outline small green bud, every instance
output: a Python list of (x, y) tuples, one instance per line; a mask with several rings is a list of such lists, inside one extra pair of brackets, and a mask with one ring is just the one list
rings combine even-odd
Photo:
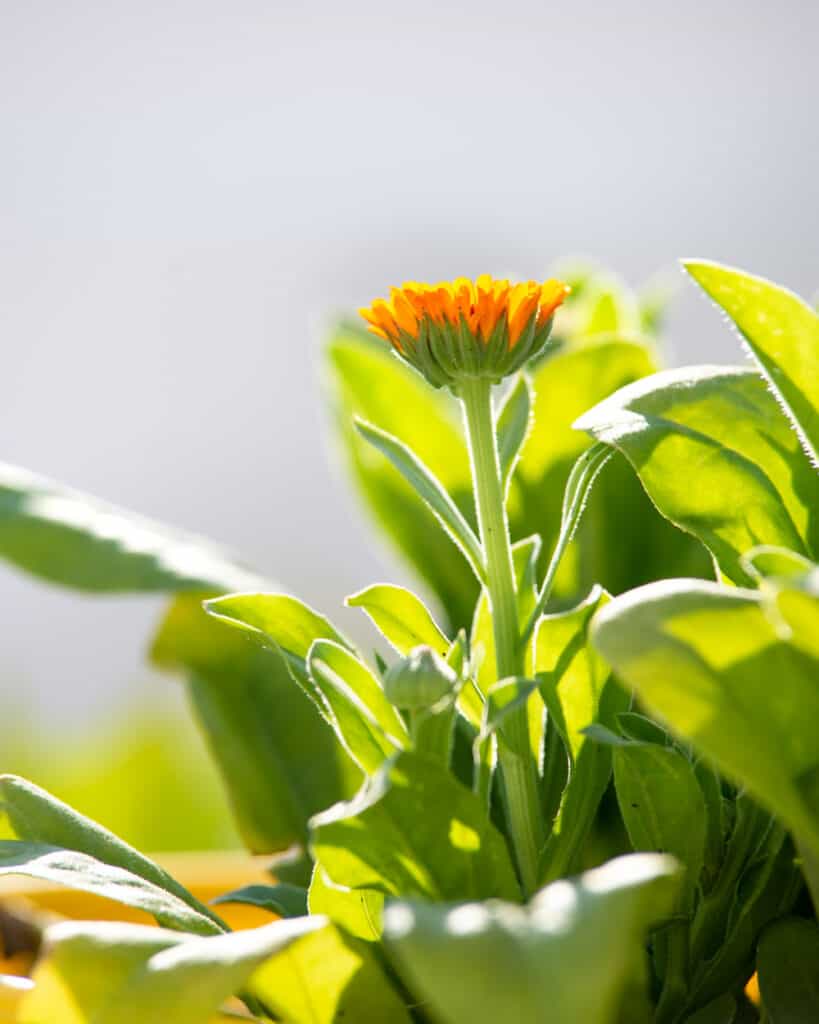
[(415, 710), (430, 708), (455, 689), (458, 679), (457, 673), (430, 647), (421, 645), (415, 648), (408, 655), (392, 665), (385, 675), (383, 682), (385, 694), (390, 702), (400, 709)]

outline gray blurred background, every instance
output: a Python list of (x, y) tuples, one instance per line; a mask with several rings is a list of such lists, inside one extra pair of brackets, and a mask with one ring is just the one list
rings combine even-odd
[[(701, 255), (741, 265), (810, 295), (819, 283), (816, 192), (819, 5), (804, 0), (696, 2), (416, 3), (168, 0), (133, 2), (0, 0), (0, 381), (0, 457), (229, 543), (260, 568), (349, 627), (352, 613), (336, 610), (344, 595), (374, 579), (405, 577), (370, 533), (326, 447), (317, 371), (323, 326), (334, 311), (360, 306), (394, 282), (490, 272), (540, 276), (560, 257), (586, 254), (611, 265), (635, 285), (666, 268), (681, 287), (670, 323), (671, 361), (737, 361), (738, 345), (711, 308), (673, 270), (679, 255)], [(126, 692), (171, 696), (174, 684), (153, 678), (143, 663), (144, 645), (161, 606), (152, 600), (93, 600), (58, 592), (0, 567), (0, 717), (23, 698), (49, 728), (114, 715)]]

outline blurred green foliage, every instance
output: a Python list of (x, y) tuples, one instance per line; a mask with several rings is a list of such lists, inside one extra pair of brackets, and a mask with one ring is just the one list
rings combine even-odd
[(50, 729), (34, 721), (28, 710), (12, 711), (5, 697), (0, 732), (0, 771), (25, 776), (140, 849), (159, 851), (209, 850), (239, 847), (239, 841), (216, 769), (193, 720), (181, 701), (164, 701), (161, 708), (137, 702), (116, 710), (110, 720), (96, 722), (69, 737), (64, 729)]

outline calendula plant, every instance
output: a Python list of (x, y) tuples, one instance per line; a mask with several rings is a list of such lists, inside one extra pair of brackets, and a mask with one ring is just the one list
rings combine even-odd
[[(817, 898), (819, 664), (816, 550), (819, 342), (815, 313), (785, 290), (727, 268), (691, 263), (687, 268), (734, 319), (763, 371), (710, 368), (654, 373), (658, 307), (592, 271), (515, 285), (487, 277), (432, 286), (409, 282), (363, 312), (371, 333), (344, 323), (329, 346), (327, 376), (339, 444), (368, 509), (438, 602), (434, 610), (405, 587), (380, 582), (347, 598), (368, 615), (384, 643), (370, 658), (323, 616), (213, 547), (9, 467), (0, 481), (0, 554), (43, 577), (86, 590), (174, 593), (151, 650), (157, 665), (185, 673), (190, 700), (221, 771), (245, 842), (256, 853), (275, 854), (272, 883), (226, 894), (219, 902), (251, 903), (281, 918), (267, 926), (238, 934), (150, 860), (32, 783), (10, 776), (0, 779), (0, 874), (21, 873), (109, 897), (153, 915), (158, 926), (66, 922), (49, 927), (30, 989), (5, 990), (21, 1023), (205, 1022), (236, 995), (252, 1019), (311, 1024), (337, 1021), (548, 1024), (731, 1024), (819, 1019), (819, 937), (804, 882)], [(762, 1006), (744, 995), (758, 958)]]

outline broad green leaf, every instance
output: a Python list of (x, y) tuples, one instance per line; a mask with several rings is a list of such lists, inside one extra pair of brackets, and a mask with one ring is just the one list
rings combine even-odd
[(331, 640), (342, 646), (349, 647), (348, 643), (326, 618), (296, 598), (285, 594), (246, 593), (229, 595), (204, 602), (204, 610), (217, 621), (247, 634), (263, 646), (282, 655), (294, 679), (314, 702), (320, 714), (333, 726), (332, 712), (324, 695), (311, 678), (308, 671), (307, 656), (315, 640)]
[[(395, 710), (387, 701), (376, 680), (360, 662), (344, 648), (330, 641), (319, 640), (313, 642), (307, 657), (308, 672), (311, 679), (327, 705), (328, 717), (340, 741), (352, 758), (366, 774), (373, 774), (389, 756), (409, 743), (406, 731)], [(371, 709), (374, 704), (381, 713), (380, 717), (393, 732), (389, 736)], [(361, 680), (365, 685), (355, 686)]]
[(521, 374), (514, 385), (509, 391), (499, 412), (497, 422), (497, 436), (502, 479), (505, 490), (510, 479), (522, 447), (531, 426), (531, 397), (526, 377)]
[(341, 929), (329, 925), (304, 938), (270, 960), (254, 974), (247, 988), (279, 1019), (290, 1024), (370, 1024), (411, 1024), (411, 1018), (403, 1000), (387, 977), (371, 944), (345, 934)]
[(259, 593), (244, 593), (229, 595), (207, 601), (204, 609), (216, 619), (236, 628), (250, 633), (256, 639), (275, 649), (279, 649), (300, 659), (305, 659), (313, 641), (319, 639), (330, 639), (344, 646), (350, 646), (326, 618), (296, 598), (285, 594)]
[(406, 726), (398, 711), (388, 700), (380, 682), (363, 661), (344, 647), (333, 641), (327, 640), (315, 640), (308, 653), (308, 660), (311, 664), (318, 661), (341, 677), (354, 695), (363, 703), (378, 724), (383, 733), (393, 739), (398, 745), (402, 745), (408, 737)]
[(799, 647), (815, 658), (819, 658), (819, 565), (793, 552), (778, 548), (760, 547), (749, 552), (743, 561), (747, 571), (758, 578), (761, 591), (766, 600), (772, 621), (784, 639)]
[(0, 840), (0, 876), (20, 875), (103, 897), (112, 900), (154, 916), (159, 923), (168, 928), (203, 935), (219, 934), (227, 927), (216, 924), (209, 912), (200, 913), (184, 901), (163, 888), (123, 868), (114, 866), (87, 854), (38, 842), (9, 840)]
[(250, 575), (231, 554), (206, 539), (168, 527), (13, 466), (0, 464), (0, 557), (37, 576), (76, 589), (97, 592), (127, 592), (220, 591), (257, 587), (260, 578)]
[(438, 479), (470, 523), (475, 526), (469, 462), (456, 401), (446, 390), (435, 390), (390, 352), (390, 348), (374, 338), (341, 326), (328, 347), (328, 375), (333, 401), (336, 433), (347, 456), (352, 475), (372, 516), (416, 573), (434, 591), (452, 619), (447, 625), (456, 627), (468, 625), (479, 587), (467, 563), (424, 503), (387, 459), (364, 440), (353, 427), (355, 415), (382, 428), (408, 444)]
[(218, 620), (249, 633), (258, 641), (284, 653), (296, 679), (301, 682), (354, 761), (366, 772), (373, 772), (406, 738), (406, 731), (400, 718), (386, 699), (375, 677), (350, 651), (346, 643), (328, 621), (298, 600), (285, 595), (232, 595), (207, 602), (206, 610)]
[(704, 797), (692, 765), (679, 750), (650, 743), (634, 742), (613, 748), (612, 753), (616, 791), (621, 813), (633, 847), (638, 851), (669, 853), (676, 857), (684, 870), (683, 889), (686, 906), (692, 906), (704, 862), (707, 824), (707, 812)]
[(764, 600), (758, 592), (695, 581), (671, 581), (646, 586), (614, 600), (595, 617), (592, 641), (618, 674), (635, 689), (647, 706), (666, 720), (674, 730), (712, 760), (725, 774), (741, 783), (784, 822), (812, 849), (819, 852), (819, 733), (814, 726), (819, 717), (818, 660), (780, 637), (765, 611)]
[(690, 260), (683, 263), (685, 269), (704, 290), (729, 316), (739, 331), (798, 433), (815, 466), (819, 466), (819, 316), (807, 303), (792, 292), (765, 279), (711, 262)]
[(167, 896), (167, 911), (144, 908), (173, 927), (206, 934), (224, 930), (224, 923), (161, 868), (107, 830), (74, 810), (34, 784), (11, 775), (0, 776), (0, 871), (5, 874), (16, 873), (42, 878), (51, 875), (51, 880), (76, 888), (116, 885), (119, 901), (128, 903), (129, 893), (135, 901), (145, 899), (158, 908), (157, 899)]
[(53, 926), (46, 935), (47, 954), (35, 970), (35, 987), (23, 1002), (20, 1024), (39, 1024), (57, 1019), (63, 1024), (142, 1024), (150, 1020), (166, 1020), (178, 1024), (201, 1024), (219, 1010), (222, 1004), (249, 981), (257, 969), (307, 937), (327, 927), (326, 919), (304, 917), (242, 932), (181, 941), (173, 933), (137, 925), (113, 923), (66, 923)]
[(450, 642), (419, 597), (405, 588), (388, 584), (376, 584), (348, 597), (345, 603), (349, 606), (362, 608), (389, 643), (401, 654), (405, 656), (416, 646), (428, 645), (445, 658), (450, 646)]
[(411, 753), (403, 753), (390, 760), (351, 802), (339, 805), (311, 819), (311, 850), (333, 883), (351, 888), (374, 889), (390, 895), (407, 895), (437, 900), (496, 896), (516, 900), (518, 888), (506, 844), (490, 821), (479, 798), (460, 784), (447, 770), (434, 761)]
[(384, 893), (368, 889), (353, 889), (335, 884), (327, 875), (320, 864), (316, 864), (310, 886), (308, 899), (311, 913), (324, 915), (351, 935), (369, 942), (380, 941), (382, 933), (382, 918), (384, 902)]
[(455, 905), (433, 905), (405, 900), (389, 903), (384, 916), (386, 946), (404, 978), (440, 1024), (496, 1024), (501, 1021), (529, 1024), (579, 1023), (608, 1024), (616, 1020), (625, 995), (638, 982), (646, 983), (645, 940), (647, 929), (670, 910), (675, 891), (674, 864), (670, 857), (643, 854), (620, 858), (577, 879), (557, 881), (540, 892), (526, 908), (493, 901)]
[(214, 905), (227, 904), (241, 904), (255, 907), (265, 910), (282, 918), (291, 918), (304, 916), (308, 913), (306, 889), (285, 882), (272, 885), (253, 884), (222, 895), (212, 901)]
[(483, 555), (479, 539), (451, 496), (432, 472), (419, 458), (411, 448), (389, 433), (358, 418), (355, 424), (359, 433), (367, 442), (388, 459), (433, 513), (449, 536), (462, 552), (479, 580), (484, 578)]
[[(695, 968), (691, 982), (691, 992), (701, 1004), (728, 990), (735, 990), (744, 984), (752, 970), (758, 940), (766, 926), (792, 911), (804, 883), (790, 839), (781, 825), (768, 819), (767, 828), (762, 831), (760, 842), (744, 851), (744, 862), (737, 864), (734, 858), (736, 850), (733, 841), (726, 851), (724, 877), (718, 880), (713, 892), (700, 903), (692, 925), (691, 962)], [(701, 920), (707, 913), (714, 918), (713, 942), (707, 947), (703, 946)], [(723, 902), (719, 897), (724, 892), (727, 899)]]
[(665, 516), (700, 539), (715, 557), (722, 572), (738, 584), (750, 582), (739, 558), (752, 547), (762, 544), (783, 546), (808, 556), (819, 545), (819, 476), (805, 458), (797, 438), (762, 378), (753, 371), (721, 367), (698, 367), (664, 372), (621, 390), (578, 419), (575, 426), (626, 454), (651, 498)]
[[(590, 738), (586, 729), (595, 723), (614, 729), (617, 713), (628, 707), (628, 696), (610, 677), (606, 666), (589, 644), (588, 633), (593, 615), (609, 598), (600, 587), (596, 587), (577, 607), (566, 612), (541, 617), (535, 637), (533, 669), (540, 683), (540, 692), (548, 711), (550, 726), (544, 760), (545, 769), (559, 770), (558, 778), (564, 778), (566, 758), (570, 763), (567, 784), (541, 858), (541, 877), (544, 882), (556, 879), (573, 869), (611, 776), (611, 751)], [(544, 778), (544, 792), (553, 793), (555, 789), (551, 778)], [(555, 800), (549, 799), (546, 806), (551, 807)]]
[(685, 1019), (683, 1024), (733, 1024), (737, 1010), (735, 998), (727, 992)]
[(760, 941), (757, 960), (760, 991), (764, 1007), (771, 1024), (806, 1024), (819, 1019), (819, 929), (813, 921), (796, 918), (779, 920), (766, 929)]
[[(509, 515), (513, 539), (537, 533), (542, 536), (541, 571), (553, 551), (560, 527), (563, 492), (573, 464), (590, 442), (571, 427), (576, 418), (617, 389), (656, 370), (651, 353), (645, 346), (628, 341), (599, 340), (591, 342), (549, 346), (549, 355), (536, 367), (532, 379), (534, 393), (533, 424), (512, 479), (509, 495)], [(695, 540), (680, 534), (657, 513), (625, 460), (619, 456), (610, 463), (598, 481), (577, 534), (561, 564), (555, 583), (554, 600), (562, 604), (576, 602), (597, 582), (613, 593), (668, 575), (696, 575), (709, 572), (708, 558)]]
[[(282, 654), (248, 642), (242, 634), (203, 612), (198, 598), (179, 597), (170, 608), (153, 645), (153, 659), (163, 668), (186, 672), (191, 702), (226, 785), (244, 843), (255, 853), (274, 853), (306, 840), (308, 819), (314, 813), (354, 793), (362, 777), (304, 690), (295, 683)], [(306, 654), (313, 637), (291, 627), (300, 638), (299, 650)], [(317, 621), (315, 629), (324, 631), (323, 620)]]

